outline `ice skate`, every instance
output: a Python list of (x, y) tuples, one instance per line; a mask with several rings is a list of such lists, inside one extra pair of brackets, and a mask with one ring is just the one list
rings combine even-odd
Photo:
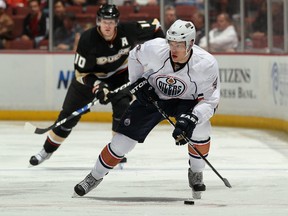
[[(91, 173), (87, 175), (84, 180), (83, 180), (74, 187), (74, 189), (75, 193), (79, 196), (83, 196), (98, 186), (103, 179), (104, 178), (97, 180), (93, 177)], [(74, 194), (73, 198), (75, 196)]]
[(202, 192), (206, 190), (206, 186), (205, 185), (203, 182), (203, 173), (201, 172), (193, 172), (189, 167), (188, 172), (188, 177), (189, 185), (192, 189), (192, 195), (193, 199), (201, 199), (201, 196)]
[(124, 166), (127, 162), (127, 158), (125, 157), (123, 157), (121, 161), (120, 161), (118, 165), (121, 170), (124, 169)]
[(44, 148), (39, 152), (39, 153), (31, 157), (29, 163), (30, 161), (31, 166), (35, 166), (40, 164), (44, 161), (50, 158), (52, 154), (53, 153), (47, 153)]

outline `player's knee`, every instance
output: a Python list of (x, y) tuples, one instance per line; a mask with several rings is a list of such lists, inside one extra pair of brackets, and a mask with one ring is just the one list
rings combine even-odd
[(130, 138), (122, 134), (116, 133), (113, 137), (110, 146), (114, 153), (121, 156), (126, 154), (132, 150), (135, 146), (137, 143), (137, 141)]
[(72, 128), (68, 128), (64, 126), (61, 125), (61, 126), (54, 128), (53, 131), (56, 135), (63, 138), (67, 138), (71, 132), (72, 130)]
[(49, 130), (49, 135), (48, 133), (49, 139), (50, 139), (54, 141), (54, 142), (61, 143), (65, 140), (65, 138), (57, 135), (57, 133), (56, 135), (52, 129), (50, 132)]
[(200, 124), (197, 124), (193, 132), (192, 139), (195, 140), (204, 140), (209, 138), (211, 133), (211, 123), (208, 121), (205, 122)]
[(193, 139), (191, 142), (191, 144), (194, 146), (192, 147), (189, 143), (188, 147), (188, 151), (190, 156), (192, 157), (201, 159), (201, 158), (195, 150), (195, 147), (204, 157), (208, 156), (210, 148), (210, 137), (206, 139), (196, 140)]
[[(61, 125), (53, 129), (53, 132), (58, 136), (63, 138), (67, 138), (71, 132), (74, 126), (75, 127), (79, 121), (81, 117), (79, 116), (75, 116), (75, 117)], [(60, 115), (57, 121), (67, 118), (67, 115), (60, 114)]]

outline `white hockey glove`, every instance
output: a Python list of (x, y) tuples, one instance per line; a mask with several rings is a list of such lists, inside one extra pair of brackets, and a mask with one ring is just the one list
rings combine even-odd
[(92, 92), (97, 96), (95, 97), (99, 100), (100, 104), (104, 104), (105, 105), (109, 103), (110, 101), (110, 97), (108, 97), (108, 95), (110, 91), (108, 84), (105, 83), (105, 82), (98, 80), (96, 80), (94, 84), (94, 86), (92, 90)]
[(177, 120), (175, 126), (175, 128), (172, 134), (173, 138), (175, 139), (176, 145), (185, 145), (186, 143), (182, 136), (183, 135), (190, 139), (198, 121), (198, 117), (191, 113), (187, 114), (182, 114)]

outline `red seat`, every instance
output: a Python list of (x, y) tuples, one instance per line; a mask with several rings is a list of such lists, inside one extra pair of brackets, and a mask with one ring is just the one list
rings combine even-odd
[(149, 18), (149, 14), (147, 13), (131, 13), (127, 15), (128, 20), (126, 21), (137, 21), (148, 20)]
[(177, 5), (176, 8), (177, 16), (179, 19), (188, 20), (186, 21), (191, 21), (191, 18), (194, 12), (195, 13), (197, 11), (197, 7), (189, 5)]
[(277, 48), (281, 48), (284, 49), (284, 36), (280, 35), (281, 36), (273, 36), (273, 46)]
[(30, 14), (30, 8), (28, 7), (14, 7), (13, 10), (15, 14), (15, 15), (19, 15), (26, 16), (29, 12)]
[(25, 18), (25, 16), (21, 15), (16, 15), (12, 17), (14, 21), (13, 37), (14, 38), (16, 38), (22, 35), (23, 31), (23, 22)]
[(120, 19), (122, 19), (122, 18), (127, 16), (129, 14), (134, 12), (134, 7), (132, 6), (118, 6), (118, 9), (120, 13)]
[(93, 23), (93, 26), (96, 22), (96, 13), (94, 14), (75, 14), (76, 16), (76, 22), (83, 26), (84, 28), (85, 24), (89, 23)]
[(129, 21), (129, 16), (131, 13), (135, 13), (134, 12), (133, 6), (118, 6), (118, 9), (120, 13), (120, 22), (125, 22)]
[(80, 14), (84, 12), (83, 11), (82, 6), (67, 6), (66, 8), (66, 12), (74, 13), (76, 16), (76, 14)]
[(45, 39), (44, 39), (42, 40), (38, 43), (38, 44), (37, 48), (41, 50), (48, 50), (49, 48), (49, 40)]
[(147, 5), (145, 6), (141, 6), (139, 12), (140, 13), (145, 13), (149, 14), (149, 17), (154, 18), (160, 19), (160, 9), (159, 5)]
[(7, 7), (5, 13), (10, 16), (13, 16), (15, 13), (13, 8), (12, 7), (8, 7), (8, 9)]
[(34, 41), (30, 40), (22, 40), (14, 39), (16, 40), (7, 41), (6, 45), (6, 49), (21, 50), (27, 50), (34, 49)]
[(89, 4), (86, 8), (86, 10), (84, 10), (84, 13), (88, 14), (92, 14), (96, 16), (96, 14), (99, 8), (99, 6), (94, 6), (90, 5), (89, 7)]
[(267, 38), (267, 36), (265, 35), (254, 35), (256, 36), (252, 36), (253, 48), (258, 49), (266, 48), (268, 43)]

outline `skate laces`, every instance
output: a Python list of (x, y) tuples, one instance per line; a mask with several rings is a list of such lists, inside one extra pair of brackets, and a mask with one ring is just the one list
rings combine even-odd
[(36, 155), (34, 156), (38, 159), (37, 160), (41, 162), (45, 160), (45, 159), (49, 159), (52, 154), (53, 153), (48, 153), (43, 149)]
[(91, 175), (93, 174), (89, 174), (80, 184), (86, 192), (94, 186), (96, 181), (98, 181)]
[(193, 173), (194, 180), (193, 178), (194, 185), (195, 184), (202, 184), (202, 178), (203, 180), (202, 175), (202, 173)]
[(202, 172), (195, 172), (195, 173), (190, 170), (189, 171), (189, 178), (191, 181), (192, 185), (203, 184), (203, 177)]

